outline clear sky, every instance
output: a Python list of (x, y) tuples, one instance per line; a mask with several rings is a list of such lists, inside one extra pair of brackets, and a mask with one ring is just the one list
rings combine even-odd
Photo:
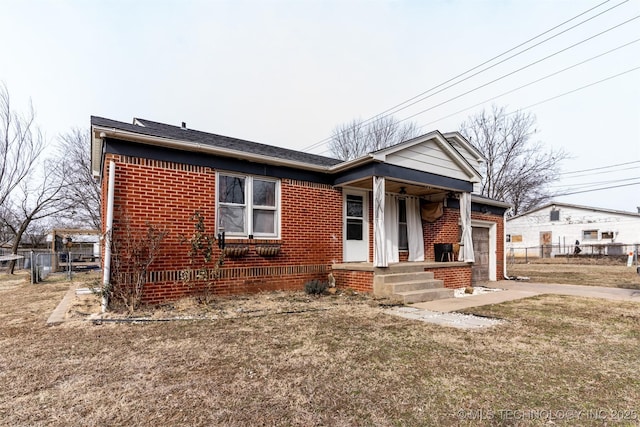
[[(566, 149), (573, 157), (563, 163), (563, 177), (552, 189), (567, 192), (606, 187), (627, 186), (558, 197), (556, 201), (636, 212), (640, 199), (640, 43), (640, 0), (595, 0), (307, 1), (76, 0), (72, 1), (0, 0), (0, 80), (7, 85), (15, 107), (23, 108), (31, 98), (41, 126), (51, 140), (73, 127), (88, 127), (90, 114), (128, 122), (138, 117), (179, 125), (183, 120), (191, 128), (289, 148), (327, 154), (326, 145), (315, 144), (329, 137), (335, 125), (357, 118), (369, 118), (426, 91), (592, 8), (589, 12), (470, 73), (430, 92), (429, 97), (394, 114), (399, 119), (411, 117), (425, 133), (432, 130), (455, 131), (467, 116), (493, 104), (506, 105), (509, 111), (523, 109), (537, 115), (537, 139), (550, 147)], [(570, 69), (535, 83), (531, 82), (575, 65)], [(588, 60), (615, 48), (614, 52)], [(503, 94), (530, 83), (526, 88)]]

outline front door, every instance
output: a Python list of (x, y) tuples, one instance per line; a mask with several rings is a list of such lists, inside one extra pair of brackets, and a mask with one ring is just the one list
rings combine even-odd
[(489, 280), (489, 270), (490, 264), (489, 260), (490, 256), (490, 237), (489, 228), (473, 226), (472, 229), (472, 236), (475, 262), (472, 266), (472, 284), (476, 285), (485, 282)]
[(343, 213), (344, 221), (343, 227), (344, 245), (344, 262), (364, 262), (368, 261), (368, 198), (366, 192), (348, 191), (344, 191), (344, 198)]

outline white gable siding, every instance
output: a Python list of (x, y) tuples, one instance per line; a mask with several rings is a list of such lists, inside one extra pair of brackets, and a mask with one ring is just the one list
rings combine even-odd
[[(448, 139), (451, 144), (465, 159), (475, 170), (479, 172), (482, 177), (486, 177), (486, 163), (478, 159), (476, 154), (470, 151), (463, 145), (457, 142), (453, 139)], [(479, 183), (474, 183), (472, 192), (476, 194), (481, 194), (482, 190), (482, 182), (477, 182)]]
[(424, 142), (390, 154), (386, 158), (386, 162), (395, 165), (427, 172), (449, 177), (465, 180), (471, 179), (441, 148), (434, 140), (429, 140)]
[[(559, 213), (559, 221), (550, 221), (551, 206), (506, 221), (505, 234), (511, 237), (512, 241), (506, 243), (507, 250), (514, 249), (517, 254), (525, 248), (534, 248), (541, 245), (541, 232), (551, 232), (551, 242), (554, 247), (553, 252), (572, 252), (576, 239), (583, 245), (605, 245), (613, 243), (627, 245), (640, 244), (640, 216), (619, 214), (612, 212), (605, 212), (596, 210), (558, 205), (556, 209)], [(592, 239), (585, 239), (584, 231), (594, 231)], [(534, 250), (528, 255), (539, 256)], [(517, 241), (520, 235), (523, 240), (514, 242), (514, 236)], [(609, 232), (612, 237), (607, 237)]]
[(479, 161), (476, 155), (468, 150), (462, 145), (458, 143), (453, 140), (448, 140), (451, 144), (469, 163), (476, 170), (480, 171), (483, 162)]

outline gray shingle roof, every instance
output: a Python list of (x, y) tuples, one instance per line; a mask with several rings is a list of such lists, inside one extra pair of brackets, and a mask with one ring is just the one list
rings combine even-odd
[(341, 160), (268, 145), (224, 136), (161, 123), (143, 119), (134, 119), (143, 125), (131, 124), (100, 117), (91, 116), (91, 125), (118, 129), (149, 136), (153, 136), (176, 140), (193, 142), (220, 148), (244, 152), (257, 155), (305, 163), (320, 166), (332, 166), (342, 162)]

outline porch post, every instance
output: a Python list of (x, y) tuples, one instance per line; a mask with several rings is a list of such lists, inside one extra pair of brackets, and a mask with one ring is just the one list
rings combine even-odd
[(373, 176), (373, 199), (374, 235), (373, 241), (374, 249), (373, 258), (374, 256), (373, 265), (375, 267), (388, 267), (388, 259), (386, 251), (386, 243), (384, 217), (385, 197), (385, 178), (383, 177)]
[(462, 231), (458, 261), (469, 262), (475, 262), (473, 247), (471, 219), (471, 193), (463, 192), (460, 198), (460, 215)]

